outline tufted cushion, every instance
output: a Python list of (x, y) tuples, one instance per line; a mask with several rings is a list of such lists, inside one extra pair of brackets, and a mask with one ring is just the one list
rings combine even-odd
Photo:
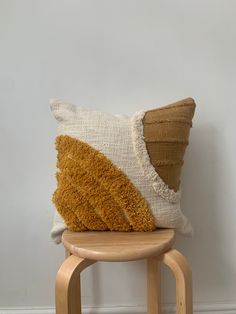
[(185, 150), (188, 143), (189, 133), (195, 108), (194, 99), (188, 98), (170, 105), (147, 111), (139, 112), (130, 117), (110, 114), (88, 109), (58, 100), (52, 100), (50, 104), (53, 113), (58, 122), (58, 135), (56, 139), (56, 146), (58, 153), (58, 159), (57, 188), (53, 195), (53, 200), (58, 210), (51, 235), (56, 242), (60, 242), (60, 235), (65, 228), (75, 231), (98, 230), (137, 231), (153, 231), (156, 227), (173, 228), (183, 234), (192, 234), (192, 226), (180, 210), (180, 178)]

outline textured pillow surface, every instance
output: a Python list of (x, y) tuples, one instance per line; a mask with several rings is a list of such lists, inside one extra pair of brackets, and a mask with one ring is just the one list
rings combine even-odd
[(193, 233), (191, 225), (180, 209), (180, 176), (185, 149), (188, 143), (189, 132), (194, 114), (195, 104), (191, 97), (170, 105), (145, 112), (139, 112), (130, 117), (110, 114), (88, 109), (58, 100), (51, 100), (50, 105), (53, 113), (58, 122), (58, 135), (56, 141), (56, 146), (58, 153), (58, 169), (57, 178), (58, 186), (52, 197), (57, 209), (51, 234), (56, 243), (60, 242), (62, 232), (67, 228), (74, 231), (99, 230), (134, 231), (151, 231), (157, 227), (174, 228), (180, 233), (189, 235)]

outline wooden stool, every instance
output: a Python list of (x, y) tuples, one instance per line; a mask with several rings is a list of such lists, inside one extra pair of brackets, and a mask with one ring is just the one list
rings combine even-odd
[(176, 278), (176, 308), (178, 314), (192, 314), (192, 286), (191, 271), (185, 257), (176, 250), (171, 248), (174, 242), (175, 232), (171, 229), (159, 229), (153, 232), (132, 232), (128, 233), (122, 232), (81, 232), (79, 233), (67, 231), (63, 232), (62, 241), (67, 251), (67, 257), (57, 273), (56, 282), (56, 314), (81, 314), (80, 281), (80, 273), (87, 267), (99, 261), (114, 262), (131, 261), (143, 259), (147, 259), (147, 314), (161, 314), (160, 297), (160, 263), (162, 262), (171, 268)]

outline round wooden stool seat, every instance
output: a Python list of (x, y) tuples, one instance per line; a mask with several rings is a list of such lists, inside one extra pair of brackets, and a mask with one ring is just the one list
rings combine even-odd
[(109, 231), (103, 232), (73, 232), (66, 230), (62, 236), (62, 242), (66, 248), (72, 255), (91, 260), (100, 261), (129, 261), (143, 259), (160, 255), (168, 251), (172, 246), (174, 241), (175, 233), (173, 229), (157, 229), (156, 231), (150, 232), (113, 232)]

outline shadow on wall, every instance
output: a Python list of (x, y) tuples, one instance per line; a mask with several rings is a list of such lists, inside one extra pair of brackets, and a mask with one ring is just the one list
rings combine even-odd
[[(190, 146), (186, 153), (185, 164), (183, 168), (183, 190), (182, 207), (184, 212), (192, 222), (195, 232), (193, 239), (177, 238), (176, 247), (183, 250), (184, 254), (188, 257), (193, 269), (194, 290), (194, 296), (198, 301), (205, 300), (207, 294), (208, 300), (213, 299), (217, 289), (221, 291), (227, 291), (226, 287), (229, 280), (230, 273), (233, 274), (233, 270), (225, 253), (225, 236), (227, 232), (227, 226), (225, 226), (222, 219), (225, 212), (224, 196), (223, 194), (225, 189), (224, 182), (224, 163), (226, 162), (224, 154), (224, 140), (221, 132), (213, 126), (202, 125), (193, 128), (190, 139)], [(226, 300), (220, 292), (222, 296), (222, 300)]]
[[(222, 295), (222, 302), (226, 299), (221, 291), (227, 291), (226, 287), (228, 282), (234, 271), (225, 254), (225, 234), (228, 228), (222, 224), (222, 219), (225, 209), (222, 194), (224, 190), (224, 185), (221, 179), (224, 175), (224, 168), (222, 165), (224, 158), (220, 131), (212, 126), (200, 125), (202, 126), (195, 126), (191, 131), (190, 140), (190, 144), (186, 152), (182, 176), (182, 210), (191, 221), (194, 227), (195, 233), (193, 238), (189, 238), (177, 236), (175, 247), (182, 252), (190, 262), (193, 272), (194, 299), (200, 302), (206, 300), (206, 295), (209, 302), (215, 301), (214, 297), (218, 288), (219, 290), (218, 295)], [(116, 300), (118, 304), (125, 297), (121, 296), (128, 293), (132, 300), (126, 303), (137, 303), (137, 294), (142, 297), (139, 300), (139, 304), (145, 304), (145, 293), (141, 290), (135, 295), (128, 290), (132, 288), (130, 278), (146, 271), (143, 262), (132, 268), (132, 263), (124, 268), (130, 270), (126, 276), (125, 271), (117, 272), (109, 268), (109, 272), (111, 276), (110, 280), (113, 281), (118, 277), (118, 281), (124, 280), (127, 285), (124, 289), (121, 284), (117, 286), (117, 290), (121, 289)], [(99, 305), (110, 301), (109, 298), (113, 296), (109, 289), (110, 284), (104, 285), (104, 280), (107, 282), (103, 277), (106, 272), (100, 264), (93, 267), (91, 275), (92, 287), (88, 300), (90, 304)], [(173, 275), (170, 271), (163, 267), (162, 276), (162, 297), (164, 303), (175, 303), (175, 288)], [(146, 285), (144, 276), (141, 277), (136, 284)]]

